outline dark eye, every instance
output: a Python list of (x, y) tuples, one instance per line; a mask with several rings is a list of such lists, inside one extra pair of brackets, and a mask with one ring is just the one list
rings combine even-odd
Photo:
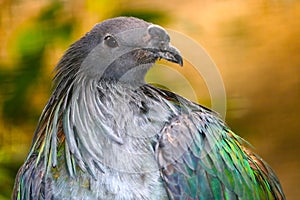
[(118, 44), (114, 37), (110, 35), (108, 35), (104, 37), (104, 43), (108, 46), (112, 48), (119, 46), (118, 45)]

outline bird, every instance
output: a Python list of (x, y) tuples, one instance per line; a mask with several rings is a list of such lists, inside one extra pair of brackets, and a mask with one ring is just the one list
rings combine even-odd
[(97, 24), (81, 38), (70, 46), (56, 66), (53, 91), (40, 117), (27, 158), (16, 175), (12, 198), (20, 200), (41, 199), (176, 199), (286, 199), (278, 178), (269, 165), (253, 151), (247, 141), (240, 137), (231, 130), (216, 112), (204, 107), (168, 90), (155, 87), (145, 81), (145, 76), (156, 61), (162, 59), (183, 66), (183, 58), (179, 50), (171, 44), (168, 32), (161, 26), (133, 17), (125, 17), (121, 16), (105, 20)]

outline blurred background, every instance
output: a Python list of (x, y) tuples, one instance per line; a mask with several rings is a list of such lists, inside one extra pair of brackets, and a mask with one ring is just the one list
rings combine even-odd
[[(267, 161), (278, 175), (286, 195), (287, 199), (299, 199), (300, 170), (300, 54), (300, 1), (294, 0), (254, 0), (250, 1), (238, 0), (192, 0), (185, 4), (182, 0), (171, 0), (167, 1), (155, 0), (150, 1), (142, 0), (118, 0), (84, 1), (76, 0), (70, 1), (38, 0), (1, 0), (0, 5), (0, 147), (0, 199), (9, 199), (17, 171), (27, 155), (38, 118), (51, 93), (53, 69), (68, 46), (92, 28), (94, 24), (108, 18), (122, 15), (135, 16), (171, 29), (176, 30), (194, 39), (206, 49), (218, 67), (223, 78), (227, 96), (227, 111), (226, 120), (229, 126), (238, 134), (246, 139), (255, 147), (255, 151)], [(209, 93), (201, 77), (193, 75), (187, 63), (179, 72), (183, 74), (195, 90), (197, 101), (202, 104), (209, 107), (210, 103)], [(154, 82), (170, 81), (169, 85), (176, 84), (176, 92), (182, 94), (186, 91), (184, 86), (175, 82), (171, 75), (161, 73), (154, 68), (148, 75), (147, 80)]]

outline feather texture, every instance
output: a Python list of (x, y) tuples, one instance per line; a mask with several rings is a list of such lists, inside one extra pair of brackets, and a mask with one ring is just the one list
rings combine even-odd
[[(182, 59), (177, 49), (169, 44), (169, 37), (164, 29), (135, 18), (119, 17), (99, 24), (69, 48), (57, 66), (57, 73), (54, 79), (56, 86), (39, 120), (28, 157), (18, 172), (12, 198), (20, 200), (42, 199), (158, 199), (285, 199), (280, 183), (271, 168), (258, 156), (246, 148), (247, 143), (231, 131), (216, 113), (171, 92), (156, 88), (143, 82), (144, 75), (157, 59), (162, 58), (182, 65)], [(113, 47), (104, 43), (107, 36), (115, 38)], [(129, 30), (140, 29), (132, 35), (123, 33)], [(126, 51), (117, 52), (121, 49)]]
[[(243, 146), (245, 143), (226, 126), (216, 114), (194, 104), (180, 97), (177, 97), (178, 101), (174, 106), (177, 107), (179, 102), (181, 106), (191, 108), (182, 108), (182, 114), (173, 118), (170, 122), (165, 125), (161, 132), (161, 135), (156, 150), (156, 155), (158, 162), (161, 167), (161, 173), (169, 194), (172, 199), (285, 199), (278, 180), (274, 173), (265, 162), (256, 155), (252, 153)], [(192, 112), (184, 112), (191, 109)]]

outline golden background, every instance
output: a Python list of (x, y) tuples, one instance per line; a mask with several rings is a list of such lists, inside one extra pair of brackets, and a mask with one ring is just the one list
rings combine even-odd
[[(255, 147), (255, 151), (267, 161), (278, 175), (286, 195), (287, 199), (299, 199), (300, 193), (300, 141), (300, 27), (300, 1), (294, 0), (197, 0), (185, 1), (179, 0), (159, 1), (133, 0), (71, 1), (35, 0), (20, 1), (5, 0), (0, 2), (0, 139), (0, 199), (10, 199), (14, 178), (19, 167), (26, 157), (29, 150), (34, 130), (39, 116), (50, 95), (53, 75), (53, 69), (67, 47), (92, 28), (94, 24), (108, 18), (121, 15), (136, 16), (160, 25), (183, 33), (194, 39), (206, 49), (218, 67), (223, 78), (227, 96), (227, 112), (226, 121), (235, 132), (246, 139)], [(193, 87), (197, 96), (198, 102), (210, 107), (209, 95), (203, 81), (188, 71), (189, 67), (185, 67), (179, 71), (185, 73)], [(155, 77), (162, 78), (155, 70), (148, 76), (155, 82)], [(181, 88), (179, 84), (177, 93), (184, 93), (185, 88)], [(174, 80), (170, 77), (164, 77), (168, 80)]]

